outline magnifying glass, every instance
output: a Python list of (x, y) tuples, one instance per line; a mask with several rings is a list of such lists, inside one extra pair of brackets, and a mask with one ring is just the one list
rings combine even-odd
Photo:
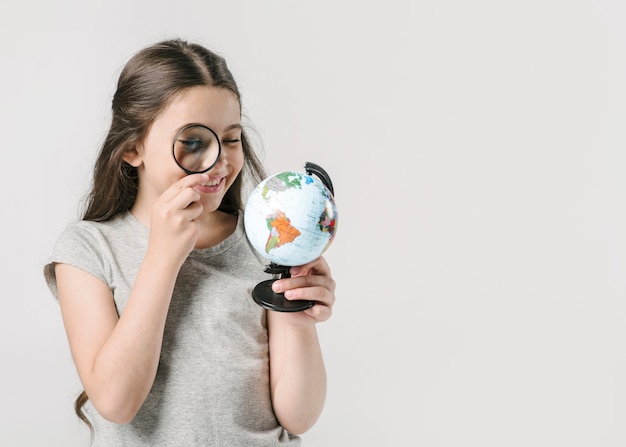
[(203, 173), (208, 171), (218, 162), (221, 152), (221, 146), (218, 135), (209, 127), (199, 124), (191, 124), (182, 128), (175, 136), (172, 147), (172, 151), (174, 159), (180, 168), (187, 174)]

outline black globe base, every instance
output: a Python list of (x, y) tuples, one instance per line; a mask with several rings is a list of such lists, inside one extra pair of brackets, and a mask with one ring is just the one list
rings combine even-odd
[(315, 303), (314, 301), (302, 300), (289, 300), (285, 299), (284, 294), (274, 292), (271, 287), (272, 283), (277, 279), (270, 279), (260, 283), (253, 289), (252, 296), (255, 302), (262, 307), (268, 310), (283, 312), (297, 312), (305, 310), (312, 307)]

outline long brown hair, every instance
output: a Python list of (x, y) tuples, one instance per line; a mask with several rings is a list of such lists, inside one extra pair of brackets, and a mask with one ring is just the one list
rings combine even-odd
[[(130, 209), (135, 200), (138, 182), (137, 171), (123, 160), (123, 156), (143, 141), (152, 123), (167, 106), (174, 96), (187, 88), (202, 85), (224, 88), (235, 94), (241, 106), (241, 96), (237, 85), (223, 57), (200, 45), (177, 39), (160, 42), (145, 48), (131, 58), (121, 72), (112, 104), (112, 119), (110, 128), (95, 162), (92, 187), (88, 196), (83, 220), (98, 221), (108, 221)], [(252, 149), (249, 138), (244, 128), (242, 143), (245, 161), (242, 172), (226, 194), (219, 209), (233, 215), (242, 209), (242, 195), (243, 177), (248, 176), (257, 182), (262, 180), (265, 174), (262, 165)]]
[[(179, 39), (160, 41), (143, 49), (134, 55), (127, 63), (120, 74), (115, 94), (112, 101), (112, 118), (111, 125), (95, 162), (92, 185), (87, 197), (83, 220), (96, 221), (108, 221), (130, 210), (135, 201), (138, 184), (137, 170), (124, 161), (123, 156), (143, 141), (153, 122), (175, 96), (183, 90), (195, 86), (209, 86), (227, 89), (235, 94), (241, 106), (241, 96), (237, 85), (223, 57), (202, 46)], [(242, 171), (227, 192), (219, 209), (230, 214), (236, 214), (243, 209), (242, 196), (244, 181), (260, 182), (266, 174), (253, 150), (245, 128), (241, 136), (245, 162)], [(85, 422), (93, 432), (93, 427), (82, 410), (88, 398), (84, 390), (75, 401), (75, 410), (79, 418)]]

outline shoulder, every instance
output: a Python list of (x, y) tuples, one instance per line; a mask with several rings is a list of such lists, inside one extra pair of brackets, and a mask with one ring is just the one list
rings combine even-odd
[(82, 248), (96, 244), (98, 240), (102, 238), (103, 223), (87, 221), (79, 221), (69, 224), (60, 235), (55, 245), (54, 253), (61, 251), (65, 251), (69, 249)]
[(132, 250), (136, 247), (140, 248), (147, 243), (147, 237), (141, 237), (142, 226), (130, 218), (128, 213), (106, 222), (80, 221), (69, 224), (60, 235), (57, 240), (44, 268), (44, 275), (49, 286), (55, 293), (55, 279), (54, 268), (55, 264), (62, 263), (71, 265), (87, 272), (106, 282), (110, 279), (110, 267), (121, 256), (127, 257), (136, 253), (141, 253), (141, 250)]
[(131, 217), (130, 213), (125, 213), (112, 220), (103, 222), (89, 221), (83, 220), (69, 224), (61, 234), (57, 242), (57, 246), (62, 245), (72, 245), (76, 244), (89, 246), (98, 245), (110, 245), (121, 239), (122, 244), (126, 239), (136, 239), (137, 234), (141, 232), (141, 225)]

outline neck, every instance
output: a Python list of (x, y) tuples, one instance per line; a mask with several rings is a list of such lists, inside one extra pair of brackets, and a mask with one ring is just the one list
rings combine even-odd
[(200, 234), (196, 243), (195, 248), (198, 249), (207, 248), (219, 244), (234, 232), (237, 226), (238, 220), (238, 216), (227, 214), (221, 211), (214, 211), (203, 216)]

